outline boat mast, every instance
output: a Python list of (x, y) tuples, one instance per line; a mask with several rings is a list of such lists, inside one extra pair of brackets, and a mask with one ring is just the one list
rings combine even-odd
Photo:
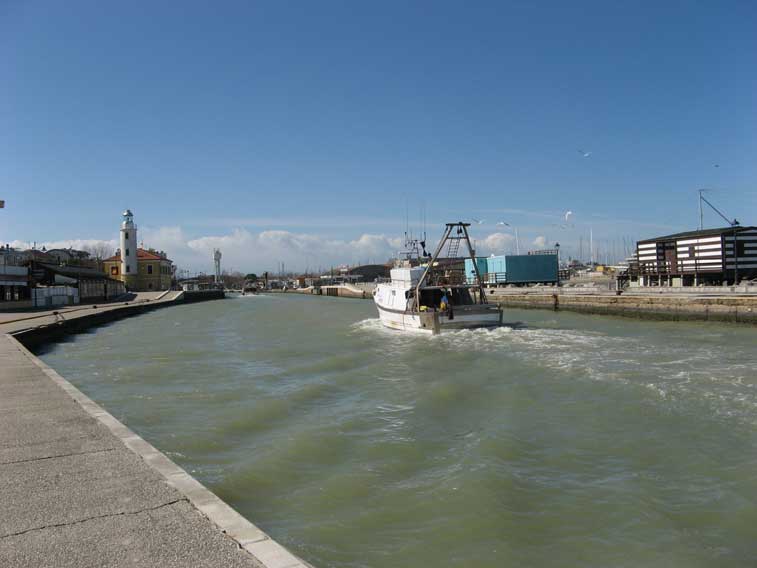
[(414, 309), (415, 311), (419, 311), (420, 307), (420, 289), (441, 252), (446, 242), (454, 224), (447, 223), (443, 237), (440, 240), (435, 251), (425, 269), (415, 288)]
[[(460, 240), (464, 239), (475, 270), (476, 276), (477, 286), (479, 290), (479, 303), (486, 304), (487, 302), (482, 280), (478, 268), (476, 261), (475, 252), (471, 244), (467, 228), (471, 224), (458, 221), (457, 223), (447, 223), (444, 234), (416, 286), (415, 291), (414, 306), (416, 311), (420, 309), (420, 290), (442, 251), (446, 242), (452, 238)], [(452, 231), (456, 226), (458, 229), (458, 235), (462, 234), (462, 237), (450, 237)], [(463, 274), (465, 282), (465, 274)]]
[(476, 261), (475, 252), (471, 244), (467, 228), (470, 224), (462, 223), (458, 223), (462, 228), (465, 238), (476, 275), (476, 279), (479, 290), (479, 303), (483, 305), (487, 303), (483, 282), (479, 271), (478, 264)]

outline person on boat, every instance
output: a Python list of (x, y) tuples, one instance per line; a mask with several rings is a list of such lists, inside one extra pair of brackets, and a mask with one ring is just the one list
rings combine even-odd
[(442, 297), (440, 301), (440, 311), (447, 311), (449, 304), (448, 298), (445, 290), (442, 290)]

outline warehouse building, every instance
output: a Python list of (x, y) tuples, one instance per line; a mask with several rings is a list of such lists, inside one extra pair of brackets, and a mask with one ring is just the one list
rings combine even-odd
[(746, 227), (737, 226), (714, 229), (709, 229), (685, 232), (639, 241), (637, 245), (638, 269), (638, 285), (643, 286), (686, 286), (731, 284), (757, 278), (757, 227), (751, 226)]

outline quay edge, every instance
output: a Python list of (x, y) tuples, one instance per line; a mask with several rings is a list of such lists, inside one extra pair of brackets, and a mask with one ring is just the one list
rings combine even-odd
[(621, 316), (643, 319), (677, 321), (714, 321), (757, 325), (757, 297), (742, 296), (684, 297), (660, 296), (588, 294), (576, 295), (557, 293), (547, 293), (531, 294), (514, 294), (490, 295), (489, 300), (507, 308), (528, 308), (572, 311), (589, 314)]

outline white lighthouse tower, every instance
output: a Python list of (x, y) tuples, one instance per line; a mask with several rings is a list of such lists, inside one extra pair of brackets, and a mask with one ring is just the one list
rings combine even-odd
[(128, 285), (135, 280), (138, 274), (137, 243), (137, 228), (133, 221), (133, 213), (128, 209), (123, 212), (123, 220), (121, 225), (120, 234), (121, 271), (124, 282)]

